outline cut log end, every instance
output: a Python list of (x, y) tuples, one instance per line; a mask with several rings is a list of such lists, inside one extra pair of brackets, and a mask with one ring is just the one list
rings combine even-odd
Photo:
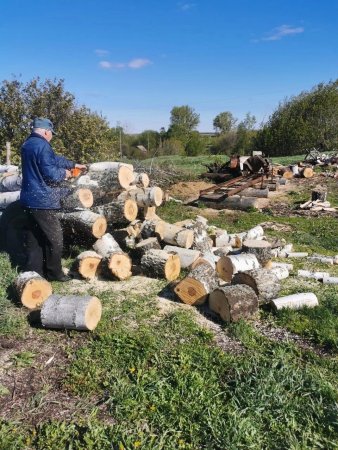
[(52, 294), (52, 287), (50, 283), (46, 280), (42, 278), (37, 279), (32, 279), (28, 281), (23, 289), (21, 296), (21, 301), (24, 306), (30, 309), (34, 309), (42, 305), (45, 300)]
[(191, 305), (199, 305), (204, 304), (208, 296), (208, 293), (205, 288), (201, 282), (197, 280), (192, 278), (187, 277), (177, 285), (174, 290), (175, 292), (184, 303)]
[(165, 264), (164, 271), (165, 276), (166, 280), (171, 281), (177, 279), (180, 273), (181, 267), (180, 260), (179, 256), (174, 254), (170, 254)]
[(84, 317), (84, 321), (86, 328), (90, 331), (94, 330), (100, 320), (102, 313), (102, 306), (100, 300), (96, 297), (92, 297), (87, 306)]
[(127, 220), (131, 222), (135, 220), (137, 218), (138, 212), (138, 208), (137, 204), (134, 200), (130, 199), (128, 199), (125, 201), (124, 208), (124, 216)]
[(118, 170), (118, 179), (120, 184), (122, 188), (127, 189), (134, 180), (134, 174), (132, 170), (129, 167), (125, 166), (121, 166)]
[(96, 219), (92, 226), (92, 233), (94, 237), (98, 238), (102, 237), (105, 233), (107, 228), (107, 222), (105, 218), (104, 217), (100, 217)]
[(95, 278), (98, 267), (102, 258), (102, 257), (94, 252), (88, 252), (84, 252), (83, 253), (79, 255), (77, 263), (78, 263), (78, 271), (81, 276), (86, 279), (91, 279)]
[(130, 278), (132, 265), (130, 257), (126, 254), (122, 252), (118, 252), (110, 255), (108, 267), (111, 271), (112, 275), (120, 280), (125, 280)]
[(82, 188), (78, 190), (78, 194), (80, 202), (85, 208), (90, 208), (93, 204), (93, 195), (90, 189)]

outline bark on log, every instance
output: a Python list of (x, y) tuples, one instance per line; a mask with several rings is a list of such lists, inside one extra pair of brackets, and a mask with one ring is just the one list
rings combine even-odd
[(84, 188), (77, 188), (68, 195), (61, 200), (61, 205), (63, 209), (72, 210), (79, 208), (90, 208), (93, 204), (93, 195), (90, 189)]
[(289, 271), (292, 271), (293, 269), (293, 264), (277, 262), (272, 262), (271, 267), (272, 268), (276, 268), (280, 267), (285, 268)]
[(271, 244), (266, 241), (254, 239), (246, 239), (242, 245), (243, 252), (248, 253), (254, 254), (257, 258), (258, 262), (264, 267), (272, 258), (271, 248)]
[(189, 273), (187, 277), (180, 281), (174, 289), (175, 292), (182, 302), (191, 305), (200, 305), (205, 302), (210, 292), (212, 292), (217, 286), (217, 282), (214, 269), (208, 264), (204, 264), (196, 267)]
[(103, 257), (97, 253), (93, 251), (84, 251), (78, 255), (75, 261), (72, 269), (80, 274), (83, 278), (88, 280), (96, 277), (98, 267)]
[(277, 277), (279, 280), (288, 278), (289, 276), (289, 270), (285, 267), (272, 267), (274, 268), (269, 268), (270, 272), (277, 276)]
[(311, 195), (311, 201), (315, 201), (318, 200), (322, 202), (326, 202), (327, 198), (327, 188), (323, 186), (316, 186), (316, 188), (312, 190)]
[(194, 242), (194, 234), (193, 230), (182, 228), (164, 222), (163, 239), (165, 243), (177, 246), (184, 248), (191, 248)]
[(37, 273), (32, 271), (21, 272), (14, 282), (14, 287), (18, 298), (24, 306), (30, 309), (34, 309), (41, 306), (46, 299), (52, 294), (52, 288), (51, 284)]
[(9, 164), (4, 164), (6, 165), (0, 165), (0, 173), (13, 172), (18, 171), (18, 166), (13, 165)]
[(258, 225), (248, 230), (245, 237), (247, 239), (259, 239), (263, 237), (264, 235), (264, 230), (262, 226), (260, 225)]
[(248, 188), (241, 191), (240, 191), (239, 195), (242, 196), (249, 197), (264, 198), (268, 198), (269, 196), (269, 190), (268, 188), (262, 189)]
[(259, 304), (269, 303), (272, 299), (276, 298), (280, 290), (280, 283), (276, 275), (275, 275), (270, 271), (266, 269), (254, 269), (246, 272), (240, 272), (234, 275), (232, 283), (235, 284), (245, 284), (249, 286), (254, 290), (258, 297)]
[(331, 275), (327, 272), (313, 272), (306, 270), (298, 270), (297, 274), (298, 274), (299, 277), (309, 278), (318, 280), (322, 280), (326, 277), (328, 277)]
[(199, 251), (190, 249), (181, 248), (176, 246), (166, 245), (163, 249), (164, 251), (177, 254), (179, 256), (181, 268), (186, 269), (186, 268), (190, 268), (192, 265), (199, 257), (201, 255)]
[(300, 309), (304, 307), (312, 308), (319, 305), (318, 299), (315, 294), (311, 293), (298, 293), (300, 294), (295, 294), (278, 298), (271, 300), (272, 307), (276, 310), (280, 310), (286, 308), (295, 309)]
[(45, 328), (60, 329), (89, 330), (94, 330), (101, 319), (102, 308), (100, 300), (96, 297), (91, 296), (55, 295), (51, 295), (44, 303), (41, 312), (41, 320), (42, 324)]
[[(142, 240), (138, 243), (135, 246), (132, 252), (133, 258), (134, 256), (137, 261), (140, 261), (144, 254), (148, 252), (150, 250), (156, 249), (157, 250), (161, 250), (161, 247), (156, 237), (149, 237), (149, 238)], [(167, 253), (171, 253), (171, 252), (164, 249)]]
[(139, 208), (139, 212), (138, 217), (140, 220), (147, 220), (160, 219), (156, 214), (156, 207), (154, 206), (148, 206), (150, 207), (145, 206), (144, 208)]
[(132, 183), (132, 185), (139, 185), (144, 188), (148, 188), (150, 183), (149, 177), (147, 173), (135, 173), (134, 171), (134, 179)]
[(329, 257), (320, 255), (314, 255), (312, 256), (308, 256), (307, 258), (309, 261), (318, 262), (325, 264), (333, 265), (334, 263), (334, 259), (333, 257)]
[(300, 175), (299, 174), (299, 168), (298, 164), (294, 164), (296, 165), (292, 165), (291, 164), (290, 169), (292, 172), (294, 176)]
[(323, 283), (326, 284), (338, 284), (338, 277), (334, 277), (328, 276), (329, 277), (324, 277), (323, 279)]
[(98, 254), (102, 256), (103, 260), (101, 265), (102, 271), (104, 275), (112, 276), (120, 280), (124, 280), (130, 277), (131, 273), (132, 263), (130, 257), (125, 253), (122, 250), (116, 241), (111, 234), (107, 233), (96, 241), (93, 248)]
[(146, 239), (150, 237), (156, 237), (162, 240), (164, 236), (165, 226), (165, 222), (160, 219), (157, 219), (153, 220), (146, 220), (142, 223), (141, 228), (141, 235), (143, 239)]
[(226, 281), (230, 282), (233, 276), (238, 272), (245, 271), (253, 269), (258, 269), (260, 266), (256, 256), (252, 254), (243, 253), (238, 255), (229, 255), (224, 257), (222, 279)]
[(93, 207), (92, 211), (101, 215), (105, 217), (109, 225), (110, 224), (119, 224), (124, 225), (128, 224), (136, 219), (138, 213), (138, 209), (137, 205), (135, 201), (131, 199), (122, 200), (118, 199), (106, 204)]
[(133, 169), (127, 165), (120, 163), (111, 163), (117, 165), (106, 169), (100, 170), (96, 170), (98, 164), (106, 164), (104, 163), (95, 163), (90, 165), (89, 169), (89, 173), (90, 178), (98, 182), (100, 186), (106, 193), (120, 191), (122, 187), (122, 189), (127, 189), (134, 180), (134, 176)]
[(246, 285), (239, 285), (217, 287), (209, 296), (209, 303), (210, 309), (220, 315), (221, 318), (226, 322), (235, 322), (243, 318), (248, 318), (255, 314), (258, 310), (258, 299), (256, 294), (252, 288)]
[(231, 251), (232, 253), (233, 249), (231, 246), (224, 246), (220, 247), (216, 247), (212, 249), (213, 253), (217, 256), (221, 257), (223, 256), (227, 256)]
[(0, 192), (0, 209), (4, 209), (10, 204), (20, 199), (20, 191), (14, 191), (12, 192)]
[(279, 168), (279, 174), (283, 176), (281, 177), (288, 180), (293, 178), (294, 176), (293, 172), (288, 168), (286, 167), (281, 167), (283, 168)]
[(1, 175), (0, 180), (0, 192), (9, 192), (18, 191), (21, 189), (21, 185), (22, 179), (18, 172), (10, 172), (8, 173), (6, 172)]
[(119, 199), (124, 199), (131, 198), (137, 203), (138, 207), (145, 207), (154, 206), (156, 207), (161, 205), (163, 200), (163, 192), (161, 188), (157, 187), (153, 187), (149, 188), (138, 188), (131, 190), (123, 192), (119, 195)]
[(163, 250), (158, 250), (154, 249), (149, 251), (145, 253), (141, 260), (141, 268), (143, 273), (151, 277), (160, 278), (164, 278), (169, 281), (172, 281), (178, 278), (181, 269), (180, 262), (178, 255), (167, 252)]
[(306, 252), (287, 252), (286, 255), (288, 258), (304, 258), (308, 256), (308, 253)]
[(102, 216), (91, 211), (85, 210), (86, 211), (81, 211), (69, 213), (61, 213), (59, 216), (64, 230), (66, 234), (76, 237), (83, 238), (99, 238), (104, 235), (107, 228), (107, 223), (106, 218)]
[(217, 209), (222, 209), (226, 208), (233, 209), (247, 210), (253, 208), (260, 210), (261, 209), (268, 207), (269, 203), (269, 199), (252, 197), (242, 197), (238, 195), (233, 195), (220, 202), (215, 203), (209, 202), (210, 206), (214, 207)]
[(129, 168), (133, 173), (134, 169), (134, 168), (132, 164), (131, 164), (120, 162), (104, 161), (106, 162), (98, 162), (90, 164), (88, 168), (89, 171), (97, 172), (110, 171), (116, 171), (122, 166)]

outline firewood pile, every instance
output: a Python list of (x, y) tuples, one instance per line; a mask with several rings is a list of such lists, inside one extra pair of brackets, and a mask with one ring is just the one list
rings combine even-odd
[(304, 162), (307, 163), (314, 165), (338, 165), (338, 153), (330, 154), (330, 155), (320, 152), (318, 149), (315, 148), (308, 150), (304, 159)]
[(311, 200), (299, 205), (299, 208), (303, 210), (320, 211), (324, 211), (333, 212), (337, 211), (337, 208), (331, 206), (330, 202), (327, 199), (327, 187), (319, 185), (312, 190), (311, 196)]

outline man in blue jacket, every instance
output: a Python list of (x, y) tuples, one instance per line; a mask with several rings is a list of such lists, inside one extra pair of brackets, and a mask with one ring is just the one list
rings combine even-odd
[(25, 211), (29, 221), (29, 229), (27, 233), (27, 259), (25, 270), (34, 271), (51, 281), (67, 281), (71, 278), (63, 273), (61, 259), (63, 247), (63, 234), (57, 211), (61, 208), (60, 199), (66, 193), (59, 184), (64, 180), (71, 177), (71, 169), (75, 167), (86, 168), (81, 164), (77, 164), (61, 156), (56, 155), (49, 143), (55, 133), (52, 122), (46, 118), (35, 118), (32, 124), (33, 129), (31, 134), (21, 147), (22, 183), (20, 201)]

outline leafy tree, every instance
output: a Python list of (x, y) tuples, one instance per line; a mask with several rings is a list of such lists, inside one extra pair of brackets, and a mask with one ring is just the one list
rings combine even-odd
[(256, 119), (254, 115), (252, 115), (248, 112), (245, 117), (243, 121), (238, 124), (236, 136), (236, 142), (233, 149), (234, 152), (241, 155), (249, 154), (252, 149), (252, 143), (256, 133), (253, 129), (256, 123)]
[(195, 110), (187, 105), (179, 106), (173, 107), (171, 111), (170, 124), (168, 132), (168, 137), (180, 140), (185, 148), (190, 140), (192, 133), (197, 127), (200, 121), (200, 117), (198, 113), (195, 112)]
[(186, 146), (185, 151), (188, 156), (194, 156), (199, 155), (204, 153), (206, 147), (204, 142), (200, 135), (197, 131), (193, 131), (195, 132), (192, 132), (189, 140)]
[(233, 130), (234, 129), (237, 122), (237, 120), (233, 115), (231, 112), (227, 111), (219, 113), (213, 120), (213, 125), (215, 129), (215, 131), (221, 134), (224, 134), (229, 132)]
[(297, 96), (286, 100), (280, 104), (276, 110), (270, 117), (268, 121), (257, 134), (257, 136), (254, 140), (254, 145), (255, 149), (261, 150), (270, 155), (290, 155), (303, 153), (308, 148), (316, 147), (325, 150), (332, 150), (338, 147), (338, 79), (326, 84), (322, 83), (317, 85), (309, 92), (303, 92)]

